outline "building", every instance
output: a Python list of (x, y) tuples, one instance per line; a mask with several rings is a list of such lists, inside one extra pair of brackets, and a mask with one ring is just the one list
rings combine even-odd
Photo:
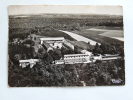
[(64, 60), (55, 60), (55, 62), (54, 60), (55, 64), (64, 64)]
[(67, 55), (64, 55), (64, 60), (65, 64), (69, 64), (82, 63), (88, 63), (93, 62), (91, 60), (91, 56), (90, 56), (86, 54), (71, 54)]
[(65, 46), (73, 50), (74, 50), (74, 45), (69, 42), (66, 40), (64, 42), (64, 46)]
[(49, 37), (45, 38), (40, 38), (40, 41), (42, 45), (44, 41), (45, 42), (47, 43), (54, 48), (61, 48), (63, 45), (65, 39), (63, 38), (65, 37)]
[(43, 42), (41, 45), (43, 46), (43, 48), (47, 50), (48, 53), (50, 50), (53, 50), (53, 47), (49, 44), (44, 41)]
[(92, 52), (90, 52), (86, 50), (81, 50), (82, 55), (83, 54), (86, 54), (90, 56), (92, 56)]
[(19, 63), (22, 68), (24, 68), (28, 66), (30, 66), (31, 69), (38, 61), (39, 63), (39, 59), (29, 59), (27, 60), (19, 60)]
[(31, 35), (28, 35), (27, 39), (31, 39), (33, 41), (40, 42), (40, 38), (44, 38), (46, 36), (42, 36), (34, 34), (29, 34)]
[(104, 55), (100, 55), (92, 57), (95, 59), (93, 61), (95, 62), (97, 60), (106, 60), (104, 61), (109, 60), (121, 59), (121, 57), (120, 56), (116, 54), (117, 55), (105, 54)]
[(121, 59), (121, 57), (117, 54), (113, 55), (109, 54), (105, 54), (102, 56), (102, 60), (110, 60)]

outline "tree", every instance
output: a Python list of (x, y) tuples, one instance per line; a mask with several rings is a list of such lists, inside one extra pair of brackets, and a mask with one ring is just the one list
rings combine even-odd
[(45, 64), (47, 65), (52, 64), (53, 60), (52, 56), (48, 53), (45, 53), (43, 56), (44, 65)]
[(28, 44), (32, 46), (36, 45), (35, 44), (35, 42), (29, 39), (25, 41), (24, 40), (23, 44)]
[(103, 52), (102, 49), (101, 49), (99, 44), (97, 42), (93, 50), (94, 55), (95, 54), (101, 54)]
[(78, 46), (74, 46), (74, 53), (77, 54), (79, 53), (78, 48)]
[(54, 53), (51, 55), (53, 58), (53, 60), (58, 60), (62, 57), (61, 50), (60, 49), (56, 49), (52, 52)]

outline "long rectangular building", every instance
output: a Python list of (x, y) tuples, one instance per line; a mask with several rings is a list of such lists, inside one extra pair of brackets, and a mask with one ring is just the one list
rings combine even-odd
[(29, 59), (25, 60), (19, 60), (20, 66), (23, 68), (27, 67), (29, 64), (31, 69), (38, 61), (39, 63), (39, 59)]
[(64, 37), (48, 37), (44, 38), (40, 38), (41, 42), (42, 45), (43, 41), (47, 42), (48, 43), (63, 42), (65, 40)]
[(70, 54), (68, 55), (64, 55), (64, 60), (65, 64), (69, 64), (82, 63), (90, 63), (91, 62), (90, 57), (91, 59), (91, 56), (86, 54)]
[(45, 38), (40, 38), (41, 45), (42, 44), (45, 42), (47, 43), (54, 48), (61, 48), (62, 47), (65, 40), (64, 37), (49, 37)]

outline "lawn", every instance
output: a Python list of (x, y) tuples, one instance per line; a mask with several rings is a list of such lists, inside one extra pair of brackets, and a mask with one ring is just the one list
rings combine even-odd
[[(112, 32), (110, 30), (110, 32), (105, 34), (104, 32), (106, 31), (96, 31), (85, 29), (83, 29), (79, 31), (72, 31), (75, 33), (83, 36), (98, 42), (101, 43), (105, 43), (109, 44), (116, 43), (116, 42), (123, 45), (123, 42), (116, 39), (111, 38), (108, 36), (113, 36), (111, 37), (118, 36), (123, 36), (122, 32), (118, 30), (119, 31), (115, 31), (114, 29)], [(113, 31), (115, 32), (113, 34)], [(102, 34), (104, 35), (101, 35)]]

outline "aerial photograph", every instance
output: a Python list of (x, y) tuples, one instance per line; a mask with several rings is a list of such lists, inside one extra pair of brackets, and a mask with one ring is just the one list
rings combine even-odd
[(101, 6), (79, 5), (10, 5), (8, 8), (8, 71), (8, 85), (11, 87), (82, 87), (89, 86), (121, 86), (125, 85), (125, 75), (124, 42), (124, 34), (123, 11), (122, 6)]

